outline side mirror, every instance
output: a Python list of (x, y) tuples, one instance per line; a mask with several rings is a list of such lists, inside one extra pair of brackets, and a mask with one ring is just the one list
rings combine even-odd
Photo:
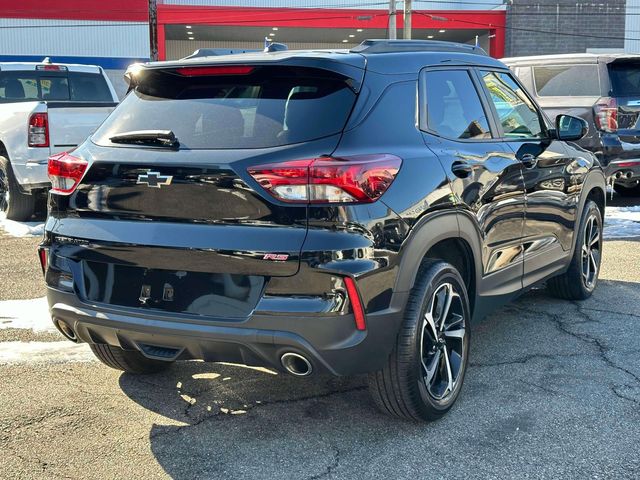
[(557, 139), (564, 141), (576, 141), (582, 139), (587, 134), (589, 129), (587, 121), (578, 117), (567, 115), (557, 115), (555, 122), (555, 128)]

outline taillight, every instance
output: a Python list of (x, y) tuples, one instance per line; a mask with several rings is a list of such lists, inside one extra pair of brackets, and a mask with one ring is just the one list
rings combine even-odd
[(47, 113), (34, 113), (29, 117), (28, 134), (28, 147), (49, 147), (49, 138), (48, 117)]
[(52, 185), (51, 191), (56, 193), (67, 194), (72, 193), (79, 183), (87, 169), (88, 162), (81, 158), (73, 156), (66, 152), (48, 157), (48, 175)]
[(594, 107), (594, 118), (597, 129), (607, 132), (615, 132), (618, 128), (618, 124), (617, 120), (618, 110), (617, 102), (615, 98), (607, 97), (601, 97)]
[(347, 291), (348, 296), (350, 301), (354, 316), (355, 325), (357, 330), (366, 330), (366, 325), (364, 312), (358, 291), (356, 285), (354, 281), (351, 277), (345, 277), (344, 280)]
[(365, 155), (339, 158), (325, 157), (303, 160), (298, 160), (252, 167), (248, 169), (249, 174), (270, 194), (281, 201), (293, 203), (372, 203), (383, 195), (395, 179), (401, 165), (401, 158), (387, 154), (379, 155)]
[(48, 264), (48, 260), (47, 251), (45, 248), (40, 248), (38, 251), (39, 258), (43, 274), (45, 274), (47, 269)]

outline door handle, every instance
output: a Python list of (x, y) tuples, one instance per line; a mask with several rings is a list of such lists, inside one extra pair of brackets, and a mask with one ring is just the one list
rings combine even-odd
[(531, 154), (523, 154), (519, 159), (523, 164), (525, 167), (530, 169), (536, 167), (538, 160), (538, 158)]
[(473, 170), (471, 165), (469, 163), (461, 161), (454, 161), (451, 167), (453, 174), (459, 178), (466, 178), (470, 176)]

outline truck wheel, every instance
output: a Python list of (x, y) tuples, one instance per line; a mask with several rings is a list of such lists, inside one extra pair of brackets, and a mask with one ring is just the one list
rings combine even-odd
[(404, 320), (398, 335), (396, 344), (385, 367), (379, 371), (369, 374), (369, 390), (379, 409), (390, 415), (412, 420), (435, 420), (443, 416), (454, 404), (460, 393), (468, 361), (470, 312), (468, 296), (463, 280), (457, 270), (446, 262), (431, 259), (423, 261), (408, 300)]
[(631, 197), (640, 196), (640, 183), (632, 187), (628, 187), (620, 184), (614, 184), (614, 188), (615, 192), (622, 196), (627, 197)]
[(583, 300), (589, 298), (596, 287), (601, 263), (603, 239), (603, 224), (600, 210), (594, 201), (588, 200), (584, 207), (578, 229), (576, 233), (577, 238), (573, 256), (569, 268), (566, 273), (552, 278), (547, 281), (547, 290), (556, 297), (569, 300)]
[(34, 211), (36, 198), (33, 195), (22, 193), (13, 173), (10, 162), (4, 157), (0, 157), (0, 214), (5, 214), (7, 219), (18, 221), (23, 221), (27, 220), (33, 215)]
[(159, 372), (165, 370), (171, 365), (170, 361), (153, 360), (146, 357), (137, 351), (127, 350), (104, 344), (90, 344), (90, 347), (95, 356), (104, 364), (112, 368), (134, 374), (150, 374)]

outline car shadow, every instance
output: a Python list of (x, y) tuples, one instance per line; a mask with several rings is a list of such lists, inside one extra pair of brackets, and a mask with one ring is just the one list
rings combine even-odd
[[(365, 376), (342, 378), (319, 376), (301, 379), (260, 369), (220, 363), (181, 362), (162, 374), (151, 376), (120, 375), (119, 382), (122, 391), (138, 405), (161, 416), (149, 431), (150, 448), (159, 464), (171, 478), (345, 478), (336, 472), (358, 471), (361, 478), (393, 478), (395, 469), (433, 454), (432, 474), (441, 466), (455, 464), (462, 457), (482, 456), (506, 448), (542, 458), (547, 450), (530, 441), (541, 431), (562, 424), (577, 428), (585, 422), (613, 421), (603, 417), (602, 398), (607, 398), (609, 414), (618, 415), (619, 404), (629, 401), (614, 395), (612, 388), (621, 388), (631, 396), (626, 372), (612, 367), (612, 362), (638, 347), (627, 334), (635, 304), (617, 307), (614, 299), (623, 294), (640, 299), (639, 283), (603, 281), (592, 299), (581, 303), (558, 301), (537, 288), (471, 327), (473, 338), (469, 370), (463, 391), (453, 411), (437, 422), (422, 424), (399, 420), (380, 414), (368, 395)], [(603, 344), (615, 346), (603, 361)], [(605, 309), (609, 319), (601, 320)], [(422, 468), (414, 464), (413, 473)]]

